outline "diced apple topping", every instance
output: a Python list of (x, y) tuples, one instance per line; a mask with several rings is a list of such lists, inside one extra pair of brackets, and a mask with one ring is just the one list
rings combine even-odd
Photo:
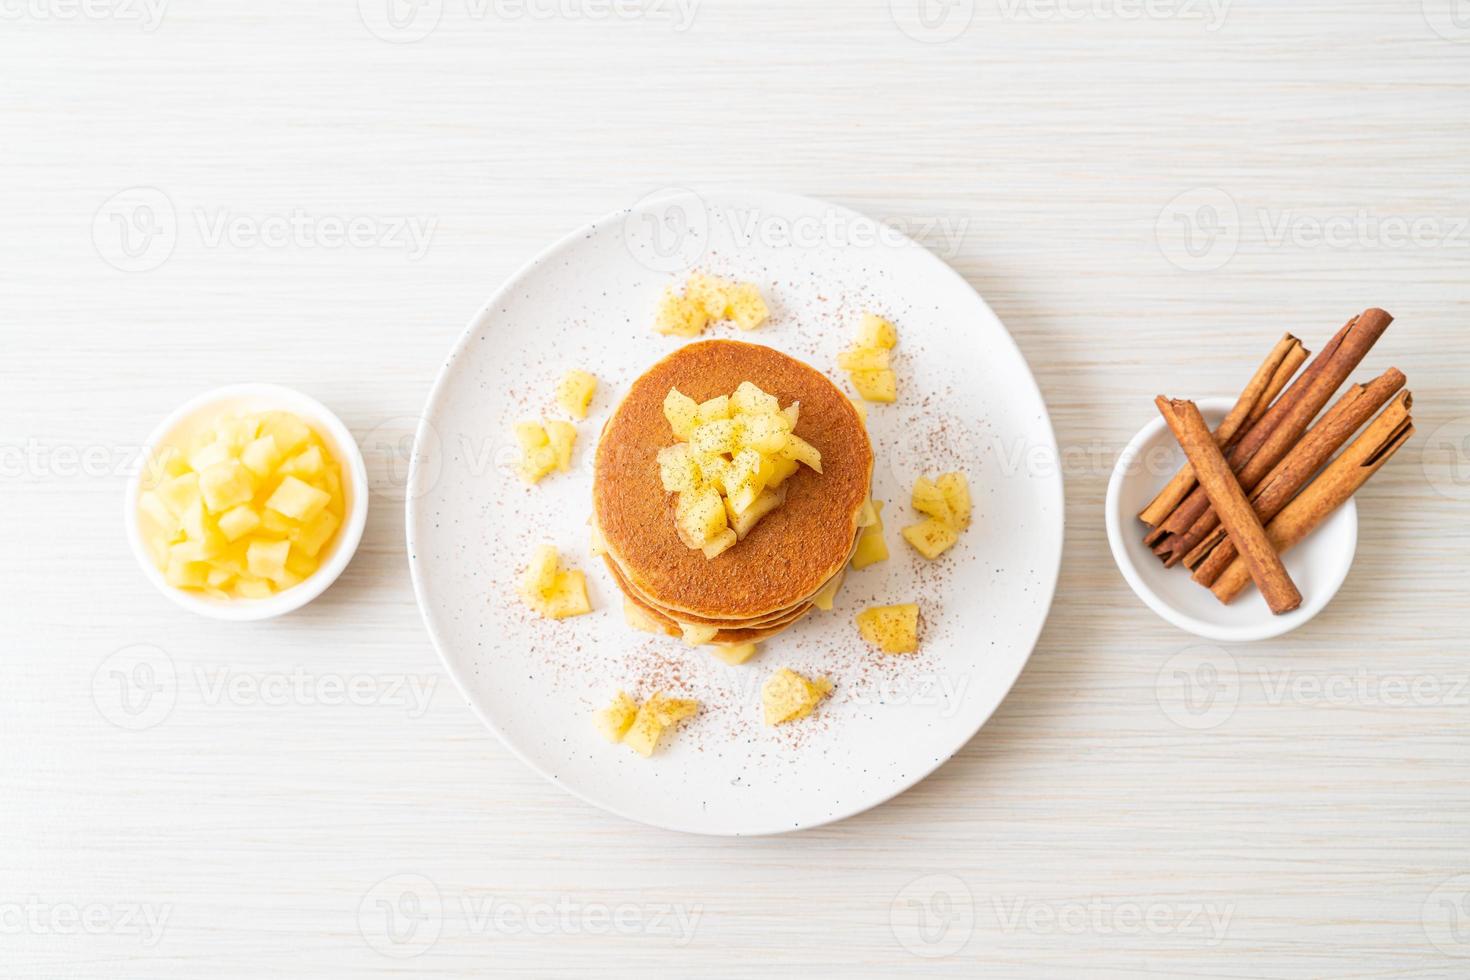
[(757, 644), (753, 642), (736, 644), (731, 643), (711, 645), (711, 652), (718, 658), (729, 665), (739, 665), (744, 663), (756, 654), (758, 649)]
[(934, 560), (955, 544), (959, 535), (971, 522), (972, 504), (967, 480), (963, 473), (957, 471), (943, 474), (934, 480), (921, 476), (915, 481), (911, 502), (914, 509), (927, 517), (922, 522), (902, 528), (902, 536), (925, 558)]
[(718, 631), (718, 627), (681, 623), (680, 627), (685, 644), (692, 646), (699, 646), (711, 643)]
[(226, 416), (213, 422), (188, 445), (166, 447), (161, 456), (166, 460), (163, 479), (139, 495), (142, 536), (167, 582), (175, 587), (199, 591), (216, 598), (264, 598), (298, 583), (316, 571), (320, 554), (341, 527), (345, 505), (339, 466), (316, 432), (300, 419), (286, 412)]
[(838, 366), (849, 372), (852, 382), (862, 398), (868, 401), (889, 403), (896, 400), (896, 376), (890, 365), (891, 351), (897, 344), (897, 330), (890, 321), (869, 312), (863, 314), (856, 344), (838, 356)]
[(916, 652), (918, 648), (918, 606), (914, 604), (902, 604), (869, 608), (857, 615), (856, 620), (860, 632), (865, 640), (887, 654), (904, 654)]
[(696, 700), (672, 698), (659, 691), (641, 705), (623, 691), (619, 691), (613, 701), (594, 715), (594, 724), (602, 735), (610, 741), (625, 744), (644, 757), (652, 755), (664, 731), (698, 713), (701, 704)]
[(607, 740), (615, 743), (620, 742), (632, 725), (638, 710), (638, 705), (628, 694), (620, 690), (609, 705), (594, 716), (594, 723)]
[(656, 314), (654, 328), (658, 333), (690, 338), (699, 335), (710, 321), (731, 320), (742, 330), (753, 330), (768, 318), (769, 310), (757, 286), (751, 283), (740, 283), (697, 272), (687, 280), (682, 292), (666, 289)]
[(548, 544), (538, 547), (521, 579), (519, 591), (525, 604), (544, 617), (550, 619), (562, 619), (591, 612), (584, 575), (581, 571), (562, 569), (556, 549)]
[(571, 423), (561, 420), (541, 420), (516, 423), (515, 434), (522, 451), (518, 472), (528, 482), (535, 483), (554, 470), (564, 472), (570, 469), (572, 453), (576, 437), (576, 429)]
[(566, 373), (558, 384), (556, 394), (558, 405), (566, 412), (575, 419), (581, 420), (587, 417), (589, 407), (597, 387), (597, 380), (595, 376), (583, 370), (571, 370)]
[(796, 720), (810, 715), (818, 703), (831, 693), (832, 684), (825, 676), (812, 680), (788, 668), (783, 667), (776, 671), (763, 685), (762, 696), (765, 723), (773, 726)]
[(884, 527), (881, 517), (881, 511), (884, 505), (883, 501), (874, 500), (869, 502), (872, 512), (872, 521), (862, 525), (862, 531), (850, 563), (852, 568), (860, 570), (874, 564), (888, 559), (889, 553), (883, 534)]
[(642, 631), (659, 635), (667, 635), (664, 627), (648, 613), (636, 605), (625, 596), (623, 604), (625, 621), (634, 628)]
[(796, 401), (782, 409), (777, 398), (749, 382), (742, 382), (730, 396), (718, 396), (701, 403), (672, 388), (666, 397), (662, 409), (678, 442), (657, 453), (661, 484), (667, 492), (676, 494), (675, 523), (681, 540), (688, 548), (701, 550), (707, 559), (714, 559), (745, 538), (761, 519), (786, 501), (786, 481), (802, 464), (821, 474), (821, 452), (793, 432), (800, 415)]

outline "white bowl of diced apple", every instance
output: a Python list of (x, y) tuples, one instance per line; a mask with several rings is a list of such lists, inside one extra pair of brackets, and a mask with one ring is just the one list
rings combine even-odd
[(298, 609), (325, 591), (346, 567), (360, 542), (368, 510), (367, 475), (361, 451), (345, 425), (328, 408), (302, 393), (274, 384), (239, 384), (212, 390), (185, 403), (162, 422), (149, 437), (141, 463), (126, 489), (126, 524), (131, 547), (147, 577), (165, 596), (186, 609), (216, 619), (239, 621), (268, 619)]

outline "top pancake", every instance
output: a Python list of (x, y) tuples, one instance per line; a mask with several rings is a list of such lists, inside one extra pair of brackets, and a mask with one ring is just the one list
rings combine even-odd
[[(809, 597), (845, 565), (853, 544), (858, 512), (869, 494), (873, 455), (866, 431), (850, 401), (824, 375), (795, 359), (765, 346), (715, 339), (684, 346), (640, 376), (605, 426), (596, 455), (594, 490), (596, 520), (609, 551), (628, 578), (660, 606), (709, 618), (751, 619), (786, 609)], [(675, 495), (662, 489), (656, 453), (677, 441), (663, 413), (663, 401), (672, 387), (700, 402), (732, 392), (746, 380), (778, 398), (781, 404), (802, 403), (796, 433), (822, 452), (823, 475), (802, 466), (785, 482), (789, 488), (785, 503), (763, 518), (743, 540), (712, 561), (681, 543), (675, 528)]]

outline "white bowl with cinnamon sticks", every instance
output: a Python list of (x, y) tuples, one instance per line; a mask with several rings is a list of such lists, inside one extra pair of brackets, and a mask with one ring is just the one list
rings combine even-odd
[[(1333, 402), (1333, 398), (1393, 320), (1384, 310), (1370, 309), (1349, 321), (1313, 359), (1299, 340), (1288, 334), (1277, 343), (1238, 398), (1194, 402), (1160, 396), (1155, 403), (1160, 416), (1144, 428), (1121, 455), (1110, 482), (1106, 510), (1108, 534), (1116, 562), (1134, 592), (1164, 618), (1190, 632), (1215, 640), (1243, 642), (1279, 636), (1306, 623), (1329, 603), (1346, 577), (1356, 548), (1357, 511), (1352, 495), (1413, 436), (1412, 401), (1403, 373), (1391, 368), (1369, 382), (1351, 385)], [(1171, 459), (1179, 464), (1177, 470), (1160, 464)]]

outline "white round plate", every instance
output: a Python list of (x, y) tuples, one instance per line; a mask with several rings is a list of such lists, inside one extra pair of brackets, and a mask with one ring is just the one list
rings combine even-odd
[[(474, 318), (438, 377), (419, 427), (407, 489), (408, 550), (416, 592), (428, 629), (451, 674), (488, 726), (528, 764), (581, 798), (625, 817), (674, 830), (725, 835), (770, 834), (821, 825), (874, 807), (927, 776), (965, 745), (998, 706), (1025, 664), (1047, 617), (1059, 571), (1063, 534), (1063, 490), (1048, 412), (1024, 359), (998, 319), (968, 284), (934, 255), (890, 229), (840, 206), (788, 194), (673, 192), (609, 216), (562, 239), (512, 277)], [(592, 455), (602, 425), (633, 379), (684, 341), (651, 331), (663, 287), (681, 284), (692, 267), (760, 285), (773, 314), (762, 329), (743, 335), (730, 324), (710, 325), (704, 337), (734, 337), (773, 346), (815, 365), (851, 392), (835, 361), (867, 309), (885, 314), (899, 325), (899, 402), (870, 406), (877, 498), (884, 500), (890, 560), (849, 575), (832, 611), (812, 614), (738, 668), (673, 640), (634, 631), (624, 623), (619, 590), (588, 548)], [(555, 382), (572, 367), (595, 372), (600, 385), (588, 420), (579, 423), (574, 469), (528, 487), (513, 473), (515, 421), (560, 415), (554, 403)], [(957, 469), (968, 473), (975, 503), (975, 523), (939, 562), (926, 563), (898, 536), (916, 517), (907, 500), (915, 476)], [(703, 701), (702, 713), (669, 734), (650, 760), (600, 738), (591, 719), (621, 687), (640, 698), (660, 689)], [(541, 620), (518, 601), (515, 584), (535, 545), (557, 545), (565, 564), (586, 571), (595, 613), (559, 622)], [(779, 666), (833, 679), (836, 691), (809, 719), (773, 728), (762, 724), (760, 685)], [(922, 649), (916, 656), (885, 656), (865, 646), (852, 620), (866, 606), (911, 601), (922, 609)]]

